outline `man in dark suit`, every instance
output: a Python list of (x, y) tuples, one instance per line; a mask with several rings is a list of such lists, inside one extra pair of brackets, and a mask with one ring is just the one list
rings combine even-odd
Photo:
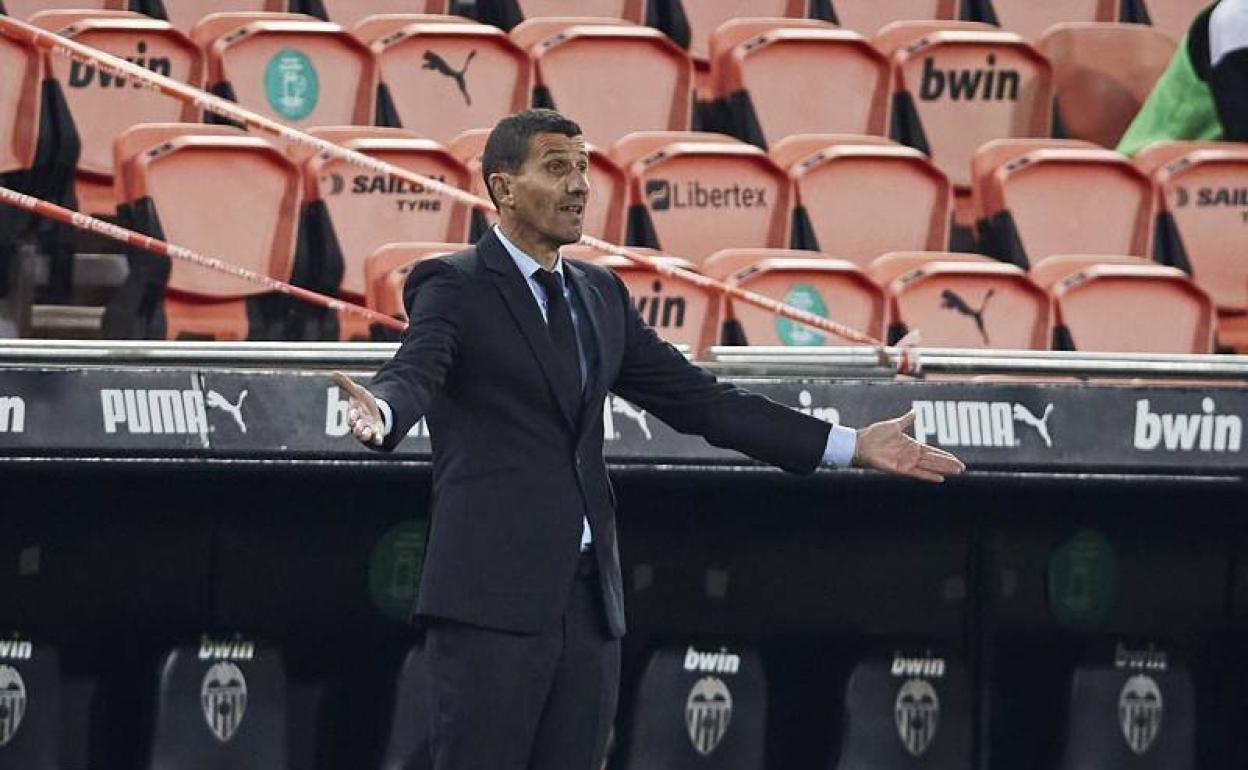
[(725, 383), (690, 363), (642, 322), (623, 284), (607, 269), (560, 259), (558, 247), (579, 240), (588, 192), (588, 154), (578, 125), (551, 110), (530, 110), (501, 120), (488, 139), (481, 165), (501, 223), (469, 250), (417, 265), (404, 286), (410, 323), (398, 351), (365, 388), (335, 373), (350, 398), (348, 418), (354, 435), (368, 446), (391, 451), (422, 415), (427, 419), (433, 450), (433, 499), (427, 552), (414, 613), (426, 629), (425, 644), (430, 683), (431, 739), (436, 770), (585, 770), (598, 767), (615, 711), (625, 614), (614, 517), (615, 501), (603, 456), (603, 402), (610, 390), (675, 427), (794, 473), (810, 473), (823, 462), (878, 468), (933, 481), (963, 469), (954, 457), (903, 435), (912, 415), (857, 431), (822, 422)]

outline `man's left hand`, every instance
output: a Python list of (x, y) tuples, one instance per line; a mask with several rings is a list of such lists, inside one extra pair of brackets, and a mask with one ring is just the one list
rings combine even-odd
[(923, 444), (905, 434), (905, 430), (913, 426), (916, 416), (913, 410), (901, 417), (876, 423), (858, 430), (853, 465), (940, 484), (946, 476), (961, 474), (966, 467), (957, 457), (943, 450)]

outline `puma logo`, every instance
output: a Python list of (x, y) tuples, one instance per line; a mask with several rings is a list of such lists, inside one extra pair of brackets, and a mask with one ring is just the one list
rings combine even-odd
[(1013, 418), (1017, 421), (1030, 426), (1037, 431), (1040, 437), (1050, 449), (1053, 445), (1048, 429), (1047, 422), (1054, 410), (1054, 405), (1051, 403), (1046, 405), (1042, 416), (1037, 419), (1024, 405), (1015, 403), (1013, 407)]
[(983, 315), (989, 301), (995, 293), (995, 289), (989, 289), (983, 299), (978, 310), (972, 309), (968, 303), (952, 290), (946, 289), (941, 292), (942, 302), (941, 309), (950, 309), (962, 315), (972, 318), (981, 334), (985, 345), (989, 345), (990, 341), (984, 324)]
[(468, 68), (477, 53), (474, 48), (467, 56), (461, 69), (457, 70), (451, 68), (441, 56), (430, 50), (426, 50), (423, 55), (424, 62), (422, 69), (435, 71), (455, 80), (468, 106), (472, 106), (472, 100), (466, 85), (465, 75)]
[(209, 390), (206, 399), (206, 403), (209, 408), (219, 409), (231, 415), (242, 433), (247, 433), (247, 428), (241, 413), (243, 402), (249, 393), (245, 388), (239, 395), (237, 404), (233, 404), (215, 390)]
[(647, 440), (652, 440), (652, 435), (647, 422), (647, 413), (643, 410), (636, 407), (622, 399), (614, 398), (612, 401), (612, 411), (635, 422), (643, 432)]

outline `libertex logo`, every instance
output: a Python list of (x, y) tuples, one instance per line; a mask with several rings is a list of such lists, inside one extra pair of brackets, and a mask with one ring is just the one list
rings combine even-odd
[(765, 187), (747, 186), (736, 183), (729, 185), (706, 185), (697, 180), (672, 181), (664, 179), (650, 179), (645, 182), (645, 196), (650, 209), (657, 212), (687, 208), (720, 210), (725, 209), (740, 210), (769, 207), (768, 191)]

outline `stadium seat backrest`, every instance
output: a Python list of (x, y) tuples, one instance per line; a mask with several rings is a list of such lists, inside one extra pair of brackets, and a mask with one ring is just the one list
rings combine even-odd
[(777, 165), (786, 170), (790, 169), (796, 161), (801, 160), (829, 146), (836, 145), (900, 146), (892, 140), (881, 136), (858, 134), (835, 134), (822, 133), (794, 134), (786, 137), (768, 149), (768, 154)]
[(1248, 312), (1248, 262), (1244, 258), (1244, 212), (1248, 202), (1244, 181), (1248, 172), (1248, 149), (1239, 144), (1191, 144), (1190, 150), (1159, 166), (1153, 173), (1158, 199), (1163, 208), (1159, 238), (1154, 254), (1158, 261), (1188, 270), (1202, 287), (1211, 294), (1220, 310), (1240, 313)]
[[(360, 169), (345, 161), (316, 155), (304, 164), (305, 200), (323, 202), (343, 261), (342, 292), (353, 297), (364, 297), (366, 287), (363, 267), (366, 258), (384, 244), (406, 240), (457, 242), (467, 237), (468, 207), (437, 193), (411, 183)], [(438, 143), (409, 136), (369, 137), (368, 132), (347, 130), (326, 139), (379, 160), (462, 189), (469, 186), (469, 173), (466, 167)]]
[(964, 666), (956, 658), (921, 648), (896, 649), (890, 654), (871, 654), (859, 661), (851, 673), (845, 695), (844, 733), (836, 770), (960, 770), (972, 766), (973, 715), (970, 677)]
[(1029, 138), (1014, 138), (1010, 139), (996, 139), (986, 143), (976, 150), (971, 159), (972, 209), (977, 220), (986, 216), (984, 203), (982, 199), (987, 192), (992, 180), (992, 176), (997, 167), (1037, 149), (1096, 149), (1097, 145), (1089, 141), (1069, 139)]
[(645, 22), (645, 0), (579, 0), (575, 3), (569, 3), (565, 0), (515, 0), (518, 8), (525, 19), (565, 16), (569, 15), (570, 6), (574, 6), (577, 15), (619, 19), (639, 24)]
[(127, 6), (127, 0), (73, 0), (69, 3), (64, 0), (3, 0), (3, 8), (8, 15), (21, 20), (28, 20), (36, 14), (44, 11), (71, 8), (82, 10), (125, 10)]
[(920, 329), (926, 344), (936, 347), (963, 347), (987, 349), (1048, 349), (1051, 335), (1048, 297), (1017, 266), (991, 261), (951, 261), (934, 254), (930, 259), (899, 275), (884, 285), (891, 302), (891, 317), (895, 326), (909, 330)]
[(16, 634), (0, 635), (0, 770), (59, 770), (63, 767), (61, 755), (62, 733), (61, 717), (61, 670), (57, 651), (50, 646)]
[(485, 25), (465, 22), (461, 24), (443, 23), (414, 23), (373, 42), (371, 48), (379, 56), (381, 79), (392, 103), (397, 124), (437, 141), (447, 142), (466, 130), (492, 126), (504, 116), (528, 106), (532, 87), (532, 65), (527, 55), (500, 30)]
[(889, 23), (900, 20), (938, 19), (955, 20), (959, 17), (959, 0), (832, 0), (832, 9), (840, 26), (869, 36), (874, 34)]
[(1136, 24), (1082, 22), (1061, 24), (1051, 28), (1037, 41), (1037, 46), (1053, 66), (1059, 116), (1067, 137), (1090, 140), (1108, 148), (1115, 147), (1173, 57), (1175, 43), (1163, 33), (1153, 28)]
[(441, 23), (464, 24), (472, 21), (457, 15), (442, 14), (390, 13), (388, 14), (374, 14), (363, 18), (352, 27), (352, 33), (364, 43), (369, 45), (378, 40), (411, 24), (419, 23), (432, 24)]
[(961, 20), (920, 19), (918, 20), (898, 20), (885, 25), (871, 38), (872, 42), (881, 52), (890, 57), (901, 47), (921, 39), (926, 35), (938, 32), (958, 31), (981, 32), (999, 32), (999, 28), (987, 23)]
[(686, 54), (657, 30), (635, 25), (588, 23), (556, 24), (556, 20), (542, 19), (520, 25), (512, 33), (513, 41), (527, 49), (534, 62), (536, 78), (535, 104), (544, 104), (574, 117), (589, 141), (605, 146), (636, 130), (687, 130), (690, 126), (692, 98), (692, 66)]
[(663, 147), (632, 163), (627, 169), (630, 179), (630, 242), (651, 246), (698, 263), (717, 250), (733, 247), (783, 248), (789, 244), (791, 209), (791, 180), (759, 149), (743, 144), (678, 142)]
[(208, 56), (208, 79), (211, 88), (228, 91), (238, 103), (265, 116), (303, 128), (326, 125), (372, 125), (377, 81), (376, 61), (368, 48), (338, 24), (285, 17), (259, 18), (254, 14), (214, 14), (195, 28), (192, 36), (204, 46)]
[(251, 642), (233, 640), (175, 647), (163, 656), (158, 669), (153, 728), (146, 768), (152, 770), (175, 768), (182, 770), (267, 770), (286, 767), (286, 680), (282, 656), (277, 650)]
[(1121, 155), (1109, 150), (1066, 148), (1058, 149), (1036, 149), (998, 166), (990, 175), (980, 200), (988, 217), (996, 256), (1024, 266), (1050, 255), (1062, 253), (1089, 253), (1148, 256), (1153, 234), (1154, 198), (1150, 181)]
[(964, 30), (930, 31), (893, 52), (895, 87), (899, 102), (893, 112), (893, 138), (927, 152), (958, 188), (970, 187), (969, 160), (976, 149), (989, 140), (1008, 137), (1047, 136), (1051, 125), (1053, 88), (1050, 67), (1046, 60), (1020, 37), (1011, 33)]
[[(708, 289), (692, 285), (678, 279), (664, 277), (624, 257), (609, 255), (593, 259), (596, 264), (610, 268), (622, 280), (644, 321), (666, 341), (675, 345), (687, 345), (696, 354), (716, 341), (716, 315), (718, 295)], [(686, 260), (656, 254), (646, 249), (635, 249), (664, 265), (695, 271), (694, 265)]]
[(247, 135), (244, 131), (233, 126), (224, 125), (187, 123), (138, 124), (121, 132), (113, 141), (113, 175), (115, 187), (115, 198), (119, 204), (129, 203), (135, 199), (132, 165), (137, 156), (150, 150), (171, 139), (188, 134), (240, 137)]
[[(727, 280), (730, 284), (763, 295), (824, 318), (828, 318), (876, 338), (882, 338), (887, 327), (887, 304), (883, 292), (860, 267), (848, 261), (802, 251), (757, 249), (753, 250), (730, 250), (711, 257), (752, 251), (758, 258), (753, 264), (737, 271)], [(746, 344), (776, 346), (819, 346), (852, 344), (835, 335), (810, 328), (752, 305), (730, 300), (731, 316), (738, 322)]]
[[(1113, 22), (1118, 20), (1121, 0), (1045, 0), (1039, 3), (1032, 0), (971, 0), (971, 4), (980, 11), (977, 15), (1029, 40), (1035, 40), (1048, 28), (1058, 23), (1085, 21)], [(989, 18), (990, 12), (996, 18)]]
[(1195, 738), (1197, 719), (1194, 686), (1186, 666), (1172, 658), (1166, 650), (1150, 645), (1145, 649), (1131, 650), (1120, 643), (1114, 652), (1090, 656), (1076, 668), (1071, 676), (1066, 727), (1061, 754), (1053, 770), (1077, 770), (1088, 767), (1135, 768), (1142, 770), (1191, 770), (1196, 767)]
[(801, 248), (827, 251), (864, 267), (881, 254), (893, 251), (943, 251), (948, 245), (952, 208), (952, 188), (946, 176), (921, 153), (910, 147), (861, 144), (829, 145), (793, 162), (789, 169), (796, 193)]
[(324, 11), (326, 19), (349, 29), (354, 28), (367, 17), (380, 14), (448, 14), (448, 0), (313, 0), (320, 4), (320, 10)]
[[(116, 202), (112, 195), (113, 139), (136, 124), (197, 120), (197, 108), (87, 65), (58, 55), (49, 57), (50, 76), (59, 83), (82, 148), (78, 162), (80, 211), (114, 213)], [(93, 18), (76, 12), (44, 12), (30, 20), (35, 25), (200, 89), (204, 84), (204, 65), (201, 50), (167, 22), (132, 14), (117, 13)]]
[(1071, 257), (1059, 255), (1044, 262), (1059, 262), (1031, 275), (1039, 285), (1042, 278), (1053, 301), (1055, 322), (1062, 346), (1082, 351), (1149, 353), (1213, 353), (1216, 313), (1210, 297), (1183, 271), (1134, 258), (1102, 258), (1092, 255)]
[(740, 144), (740, 140), (726, 134), (707, 132), (683, 131), (674, 132), (660, 131), (639, 131), (624, 137), (611, 146), (609, 153), (612, 160), (626, 172), (634, 162), (658, 150), (667, 145), (679, 142), (716, 143), (735, 145)]
[(281, 13), (289, 11), (289, 0), (139, 0), (136, 9), (156, 18), (166, 19), (176, 28), (188, 33), (203, 19), (211, 14), (222, 13), (268, 12)]
[(690, 55), (697, 60), (706, 61), (709, 56), (709, 37), (720, 25), (732, 19), (747, 17), (784, 17), (800, 19), (809, 16), (809, 0), (658, 0), (661, 5), (668, 5), (670, 9), (667, 15), (682, 14), (688, 25)]
[(710, 770), (763, 770), (768, 686), (758, 653), (740, 645), (686, 645), (661, 647), (648, 660), (636, 689), (625, 770), (684, 770), (693, 766)]
[(1176, 42), (1185, 38), (1198, 14), (1211, 4), (1205, 0), (1142, 0), (1143, 5), (1147, 11), (1151, 24)]
[[(722, 98), (726, 99), (737, 136), (766, 148), (788, 135), (820, 131), (885, 135), (887, 131), (890, 101), (890, 67), (887, 59), (864, 38), (853, 31), (804, 27), (777, 27), (741, 41), (715, 60), (712, 75)], [(777, 88), (776, 83), (804, 83), (802, 88)], [(814, 69), (821, 73), (819, 77), (809, 77)]]
[(411, 269), (417, 262), (457, 252), (468, 248), (471, 244), (461, 243), (388, 243), (365, 260), (366, 302), (367, 307), (405, 321), (407, 317), (403, 295), (404, 283)]
[(40, 55), (35, 48), (7, 37), (0, 36), (0, 70), (6, 74), (0, 80), (0, 175), (29, 169), (34, 161), (38, 142), (42, 70)]

